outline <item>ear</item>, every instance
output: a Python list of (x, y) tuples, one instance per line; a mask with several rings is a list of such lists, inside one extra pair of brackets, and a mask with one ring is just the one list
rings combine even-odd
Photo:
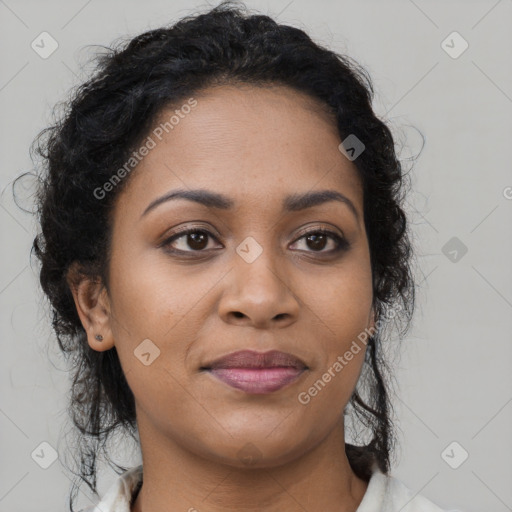
[[(74, 299), (75, 305), (82, 324), (87, 334), (88, 345), (94, 350), (99, 351), (108, 350), (114, 346), (114, 341), (111, 328), (110, 301), (106, 290), (101, 280), (94, 280), (80, 272), (80, 266), (75, 261), (70, 267), (67, 273), (66, 278)], [(104, 336), (101, 342), (94, 337), (98, 335)]]

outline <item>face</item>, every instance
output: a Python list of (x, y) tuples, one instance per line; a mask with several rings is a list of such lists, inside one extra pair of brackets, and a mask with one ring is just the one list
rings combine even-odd
[[(341, 141), (336, 126), (313, 99), (286, 87), (222, 86), (195, 95), (196, 106), (179, 110), (171, 129), (150, 132), (154, 145), (139, 163), (114, 207), (109, 295), (103, 292), (96, 308), (82, 315), (92, 349), (105, 350), (115, 346), (128, 382), (135, 397), (140, 437), (156, 436), (207, 459), (242, 466), (241, 454), (251, 442), (261, 464), (272, 465), (291, 460), (315, 446), (342, 423), (343, 411), (355, 387), (364, 359), (364, 348), (357, 353), (314, 394), (307, 392), (349, 349), (360, 333), (373, 326), (371, 266), (363, 216), (363, 191), (355, 166), (337, 149)], [(279, 350), (302, 360), (308, 367), (281, 388), (261, 393), (232, 386), (203, 368), (212, 361), (244, 348), (259, 352)], [(172, 192), (199, 190), (216, 196), (202, 202), (177, 197), (154, 204), (156, 200)], [(331, 191), (331, 197), (309, 202), (298, 198), (321, 191)], [(172, 118), (175, 108), (163, 111), (154, 128)], [(102, 344), (93, 339), (96, 332), (105, 335)]]

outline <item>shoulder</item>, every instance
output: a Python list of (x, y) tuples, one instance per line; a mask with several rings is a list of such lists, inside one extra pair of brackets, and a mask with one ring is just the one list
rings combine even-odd
[(424, 496), (413, 491), (397, 478), (389, 474), (385, 474), (378, 470), (374, 470), (370, 479), (367, 490), (356, 512), (396, 512), (398, 509), (401, 512), (463, 512), (459, 510), (442, 508), (438, 505)]
[(448, 509), (442, 508), (431, 500), (420, 494), (414, 492), (403, 483), (403, 482), (392, 476), (384, 477), (388, 479), (389, 493), (389, 500), (391, 507), (389, 510), (397, 510), (396, 507), (403, 507), (402, 512), (461, 512), (454, 509)]
[(117, 478), (109, 488), (97, 505), (92, 505), (80, 510), (79, 512), (130, 512), (130, 504), (139, 483), (143, 479), (142, 465), (129, 469), (117, 477)]

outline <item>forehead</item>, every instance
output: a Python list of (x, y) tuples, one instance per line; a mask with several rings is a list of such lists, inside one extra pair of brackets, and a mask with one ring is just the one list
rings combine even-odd
[(123, 194), (130, 204), (130, 209), (141, 214), (152, 200), (174, 189), (208, 189), (233, 198), (235, 210), (247, 204), (281, 208), (283, 196), (315, 190), (335, 189), (349, 197), (359, 209), (362, 204), (362, 190), (356, 167), (339, 150), (340, 139), (334, 118), (329, 116), (319, 101), (285, 86), (259, 87), (246, 85), (242, 86), (222, 86), (211, 88), (184, 99), (182, 103), (161, 111), (146, 139), (152, 147), (137, 165)]

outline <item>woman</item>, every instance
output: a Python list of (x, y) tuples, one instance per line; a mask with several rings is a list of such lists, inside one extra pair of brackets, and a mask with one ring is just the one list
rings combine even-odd
[[(373, 113), (371, 79), (350, 59), (318, 46), (303, 32), (225, 2), (211, 11), (135, 37), (129, 44), (99, 58), (97, 74), (77, 90), (62, 121), (42, 132), (37, 145), (46, 167), (38, 197), (41, 231), (33, 245), (41, 264), (40, 282), (53, 307), (53, 324), (61, 349), (73, 357), (72, 420), (77, 428), (81, 478), (96, 492), (96, 459), (118, 427), (140, 442), (142, 465), (126, 469), (93, 510), (105, 512), (222, 511), (443, 511), (389, 474), (394, 443), (388, 374), (382, 348), (384, 327), (400, 320), (408, 328), (413, 312), (412, 254), (403, 208), (403, 176), (390, 131)], [(346, 418), (360, 420), (370, 441), (359, 446), (345, 442)]]

